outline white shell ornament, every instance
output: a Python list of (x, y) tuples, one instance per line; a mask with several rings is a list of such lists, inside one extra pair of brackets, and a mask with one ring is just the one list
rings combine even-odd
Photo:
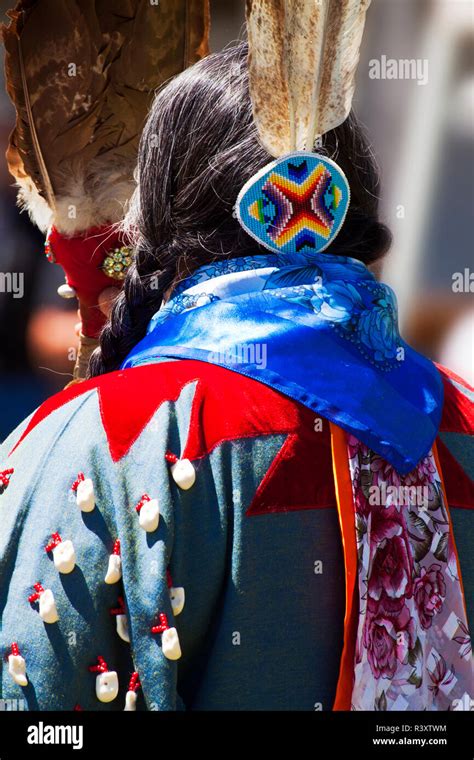
[(136, 507), (136, 510), (139, 515), (139, 521), (140, 527), (147, 532), (153, 532), (157, 529), (159, 522), (159, 507), (157, 499), (152, 499), (145, 493)]
[(47, 552), (52, 551), (54, 563), (57, 570), (62, 573), (66, 574), (70, 573), (74, 569), (76, 562), (76, 557), (74, 547), (72, 543), (69, 539), (63, 541), (59, 535), (56, 532), (52, 537), (52, 541), (47, 545), (46, 550)]
[(85, 478), (84, 473), (79, 473), (76, 480), (72, 486), (72, 490), (76, 492), (76, 502), (81, 511), (88, 513), (93, 511), (95, 507), (95, 499), (93, 481), (89, 478)]
[(130, 638), (127, 618), (125, 614), (120, 614), (116, 616), (116, 629), (118, 634), (121, 639), (127, 643), (130, 643)]
[(53, 549), (53, 557), (55, 566), (59, 572), (66, 574), (71, 573), (75, 566), (76, 558), (75, 551), (72, 543), (70, 540), (66, 540)]
[(45, 623), (51, 624), (58, 621), (59, 617), (53, 593), (50, 589), (46, 589), (40, 596), (39, 601), (39, 615)]
[(173, 584), (171, 573), (168, 567), (166, 572), (167, 578), (167, 584), (169, 592), (169, 596), (174, 616), (179, 615), (182, 611), (184, 607), (185, 599), (185, 591), (183, 587), (174, 587)]
[(166, 460), (171, 464), (170, 470), (174, 481), (182, 490), (188, 490), (194, 485), (196, 478), (196, 472), (193, 465), (189, 459), (180, 459), (169, 451), (165, 456)]
[(135, 691), (129, 691), (126, 693), (125, 706), (124, 711), (136, 711), (137, 695)]
[(110, 614), (116, 617), (116, 629), (119, 636), (124, 642), (130, 643), (130, 638), (128, 624), (128, 620), (126, 614), (124, 599), (121, 595), (118, 598), (118, 607), (110, 609)]
[(41, 618), (45, 623), (52, 624), (58, 621), (59, 618), (53, 593), (50, 589), (44, 589), (40, 583), (34, 584), (35, 592), (29, 596), (30, 604), (39, 600), (39, 614)]
[(8, 671), (15, 683), (21, 686), (26, 686), (28, 683), (26, 672), (26, 664), (24, 659), (20, 653), (17, 644), (13, 643), (11, 647), (11, 653), (8, 657)]
[(171, 660), (176, 660), (180, 658), (182, 653), (176, 628), (170, 627), (163, 632), (162, 637), (162, 649), (164, 656)]
[(118, 674), (114, 671), (108, 671), (103, 673), (98, 674), (96, 678), (96, 695), (98, 700), (104, 703), (108, 703), (114, 700), (118, 694)]
[(116, 584), (122, 577), (122, 565), (120, 553), (120, 541), (117, 539), (114, 544), (112, 555), (109, 555), (108, 567), (105, 579), (105, 583), (110, 584)]
[(185, 592), (184, 587), (172, 587), (168, 589), (171, 603), (174, 616), (179, 615), (182, 611), (184, 607), (185, 601)]
[(97, 672), (96, 682), (95, 686), (97, 699), (101, 702), (108, 703), (112, 701), (117, 697), (119, 686), (117, 672), (109, 670), (103, 657), (98, 656), (98, 665), (90, 666), (89, 669), (92, 672)]

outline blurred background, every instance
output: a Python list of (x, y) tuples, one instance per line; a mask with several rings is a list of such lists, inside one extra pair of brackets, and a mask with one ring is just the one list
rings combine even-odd
[[(401, 328), (404, 338), (422, 353), (445, 365), (474, 385), (474, 277), (472, 224), (474, 204), (474, 45), (474, 3), (469, 0), (372, 0), (361, 55), (354, 109), (367, 128), (382, 174), (382, 215), (394, 233), (394, 245), (378, 274), (395, 289), (399, 303)], [(56, 291), (64, 279), (60, 267), (50, 265), (43, 254), (43, 237), (16, 207), (16, 194), (4, 160), (0, 160), (0, 273), (24, 273), (22, 298), (0, 289), (0, 441), (49, 395), (61, 389), (70, 380), (75, 359), (76, 339), (74, 329), (77, 319), (75, 302), (61, 300)], [(216, 50), (244, 36), (244, 0), (211, 0), (211, 50)], [(0, 152), (3, 157), (15, 115), (2, 82), (0, 86)], [(0, 0), (1, 20), (14, 0)]]

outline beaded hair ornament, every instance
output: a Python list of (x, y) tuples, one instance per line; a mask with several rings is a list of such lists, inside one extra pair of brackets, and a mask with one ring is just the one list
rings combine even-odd
[(262, 144), (276, 159), (251, 177), (239, 193), (235, 207), (235, 214), (243, 228), (262, 245), (277, 253), (322, 252), (335, 238), (342, 226), (350, 203), (349, 184), (341, 168), (327, 156), (312, 152), (315, 144), (325, 133), (341, 124), (349, 115), (354, 89), (354, 81), (366, 13), (371, 0), (318, 0), (279, 0), (271, 4), (264, 0), (247, 1), (246, 15), (249, 45), (249, 79), (254, 118)]
[(236, 206), (237, 217), (246, 231), (260, 243), (274, 251), (285, 253), (305, 251), (321, 251), (328, 246), (337, 234), (343, 223), (350, 201), (349, 185), (343, 172), (333, 161), (320, 155), (303, 151), (290, 154), (266, 166), (248, 181), (239, 194)]

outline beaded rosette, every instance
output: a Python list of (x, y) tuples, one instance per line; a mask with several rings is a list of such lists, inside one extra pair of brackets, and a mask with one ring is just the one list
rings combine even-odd
[(340, 230), (346, 215), (350, 200), (350, 191), (347, 179), (341, 169), (330, 159), (317, 154), (297, 150), (267, 165), (250, 179), (242, 189), (237, 199), (235, 210), (239, 222), (248, 233), (268, 249), (281, 253), (319, 252), (328, 247)]

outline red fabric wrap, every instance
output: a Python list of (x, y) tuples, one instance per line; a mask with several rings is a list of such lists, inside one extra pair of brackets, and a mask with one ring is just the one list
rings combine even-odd
[(110, 251), (123, 244), (117, 232), (109, 226), (92, 228), (79, 235), (69, 237), (59, 233), (57, 229), (52, 227), (48, 235), (48, 240), (55, 262), (63, 268), (67, 284), (76, 290), (82, 321), (82, 333), (88, 337), (97, 338), (106, 320), (98, 305), (98, 299), (101, 292), (108, 287), (115, 287), (120, 288), (122, 282), (106, 275), (101, 268), (102, 263)]
[[(331, 443), (328, 423), (324, 420), (321, 432), (315, 432), (314, 423), (316, 415), (305, 407), (258, 382), (216, 365), (192, 360), (182, 360), (177, 362), (161, 363), (108, 373), (69, 387), (48, 399), (38, 408), (10, 453), (14, 451), (31, 430), (54, 411), (83, 393), (97, 388), (101, 417), (113, 461), (117, 462), (125, 455), (163, 402), (176, 400), (186, 384), (197, 382), (191, 415), (188, 438), (181, 456), (196, 461), (212, 451), (221, 441), (275, 434), (287, 434), (287, 438), (258, 488), (248, 511), (248, 516), (295, 509), (325, 508), (336, 504), (332, 471)], [(474, 508), (473, 483), (439, 437), (437, 442), (449, 503), (451, 507)], [(446, 397), (453, 393), (453, 405), (449, 414), (449, 426), (462, 433), (465, 424), (462, 405), (455, 411), (458, 398), (454, 385)], [(314, 477), (303, 477), (314, 470)]]

